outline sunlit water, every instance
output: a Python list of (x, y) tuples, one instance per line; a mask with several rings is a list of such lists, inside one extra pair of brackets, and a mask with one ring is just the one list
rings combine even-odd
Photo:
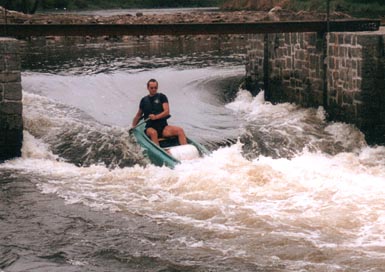
[[(15, 218), (7, 208), (2, 216), (4, 226), (17, 225), (18, 233), (3, 227), (4, 243), (0, 243), (0, 270), (9, 271), (382, 271), (385, 264), (385, 147), (368, 147), (361, 132), (351, 125), (326, 122), (323, 109), (304, 109), (289, 103), (273, 105), (263, 100), (263, 92), (256, 97), (240, 89), (230, 102), (227, 95), (229, 86), (237, 85), (244, 74), (244, 67), (236, 61), (209, 65), (187, 65), (181, 61), (170, 65), (138, 69), (112, 62), (107, 71), (90, 72), (77, 65), (73, 68), (52, 70), (31, 69), (23, 73), (24, 126), (23, 157), (2, 164), (2, 205), (13, 205), (17, 213)], [(152, 76), (160, 81), (160, 90), (169, 96), (172, 117), (169, 122), (184, 127), (189, 136), (208, 146), (212, 154), (204, 158), (180, 164), (174, 169), (151, 166), (127, 131), (141, 97), (146, 94), (145, 83)], [(19, 204), (6, 199), (7, 194), (22, 200)], [(176, 58), (162, 57), (161, 62), (171, 62)], [(54, 199), (65, 200), (66, 207)], [(38, 220), (31, 217), (30, 213), (36, 214)], [(31, 235), (20, 234), (23, 229)]]

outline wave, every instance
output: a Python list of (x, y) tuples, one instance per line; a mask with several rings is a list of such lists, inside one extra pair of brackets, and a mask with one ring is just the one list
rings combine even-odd
[(359, 152), (362, 148), (367, 146), (365, 139), (364, 134), (353, 125), (341, 123), (331, 123), (326, 121), (325, 113), (322, 107), (316, 108), (302, 108), (296, 104), (284, 103), (273, 105), (271, 103), (264, 101), (264, 93), (262, 90), (256, 97), (252, 97), (248, 91), (240, 90), (235, 100), (225, 106), (237, 113), (239, 118), (245, 120), (243, 124), (243, 131), (240, 137), (242, 143), (244, 143), (244, 152), (245, 156), (251, 159), (261, 155), (277, 158), (290, 158), (304, 151), (319, 152), (335, 155), (341, 152)]
[[(129, 135), (127, 128), (109, 126), (101, 124), (85, 113), (73, 107), (58, 103), (44, 97), (24, 92), (23, 96), (25, 137), (25, 145), (34, 140), (27, 136), (32, 135), (43, 142), (37, 145), (38, 150), (43, 146), (56, 155), (56, 159), (61, 159), (72, 163), (79, 166), (88, 166), (94, 164), (103, 164), (109, 167), (118, 167), (132, 166), (136, 164), (146, 164), (147, 160), (141, 155), (140, 149), (133, 137)], [(40, 151), (32, 151), (30, 147), (28, 152), (22, 154), (34, 154)]]

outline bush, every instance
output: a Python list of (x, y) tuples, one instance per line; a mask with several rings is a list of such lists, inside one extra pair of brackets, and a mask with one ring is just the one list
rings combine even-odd
[[(352, 15), (356, 17), (377, 17), (384, 16), (385, 10), (384, 0), (330, 0), (330, 11), (338, 11), (346, 13)], [(326, 0), (290, 0), (289, 8), (295, 10), (308, 10), (322, 12), (326, 12)]]

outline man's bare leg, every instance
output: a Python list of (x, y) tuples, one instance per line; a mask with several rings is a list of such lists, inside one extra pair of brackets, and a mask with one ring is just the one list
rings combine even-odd
[(175, 126), (166, 126), (163, 131), (162, 133), (164, 137), (168, 137), (177, 136), (178, 138), (179, 144), (182, 145), (187, 144), (187, 140), (183, 128)]
[(159, 146), (159, 143), (158, 134), (156, 130), (152, 128), (147, 128), (146, 133), (155, 144)]

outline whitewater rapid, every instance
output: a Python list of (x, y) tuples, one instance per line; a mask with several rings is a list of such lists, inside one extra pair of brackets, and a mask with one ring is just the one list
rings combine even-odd
[[(162, 242), (197, 253), (195, 261), (179, 261), (183, 264), (199, 263), (199, 256), (206, 254), (217, 261), (225, 260), (230, 268), (238, 260), (278, 271), (378, 271), (385, 263), (385, 194), (385, 146), (367, 146), (361, 132), (352, 125), (327, 122), (323, 109), (304, 109), (289, 103), (273, 105), (263, 100), (263, 92), (254, 98), (246, 90), (239, 90), (234, 100), (224, 103), (217, 82), (241, 73), (239, 68), (214, 69), (208, 68), (185, 70), (163, 68), (156, 71), (144, 71), (132, 74), (122, 72), (78, 77), (35, 73), (25, 73), (23, 82), (25, 127), (22, 157), (2, 164), (0, 169), (29, 175), (43, 194), (53, 194), (65, 200), (68, 205), (81, 204), (98, 211), (106, 211), (128, 217), (132, 214), (150, 218), (161, 224), (172, 224), (182, 230), (178, 238), (166, 236)], [(142, 155), (139, 148), (127, 131), (139, 99), (145, 91), (144, 83), (152, 75), (161, 79), (160, 84), (171, 101), (172, 118), (202, 143), (219, 142), (231, 138), (234, 142), (216, 146), (209, 156), (177, 165), (174, 169), (152, 166)]]

